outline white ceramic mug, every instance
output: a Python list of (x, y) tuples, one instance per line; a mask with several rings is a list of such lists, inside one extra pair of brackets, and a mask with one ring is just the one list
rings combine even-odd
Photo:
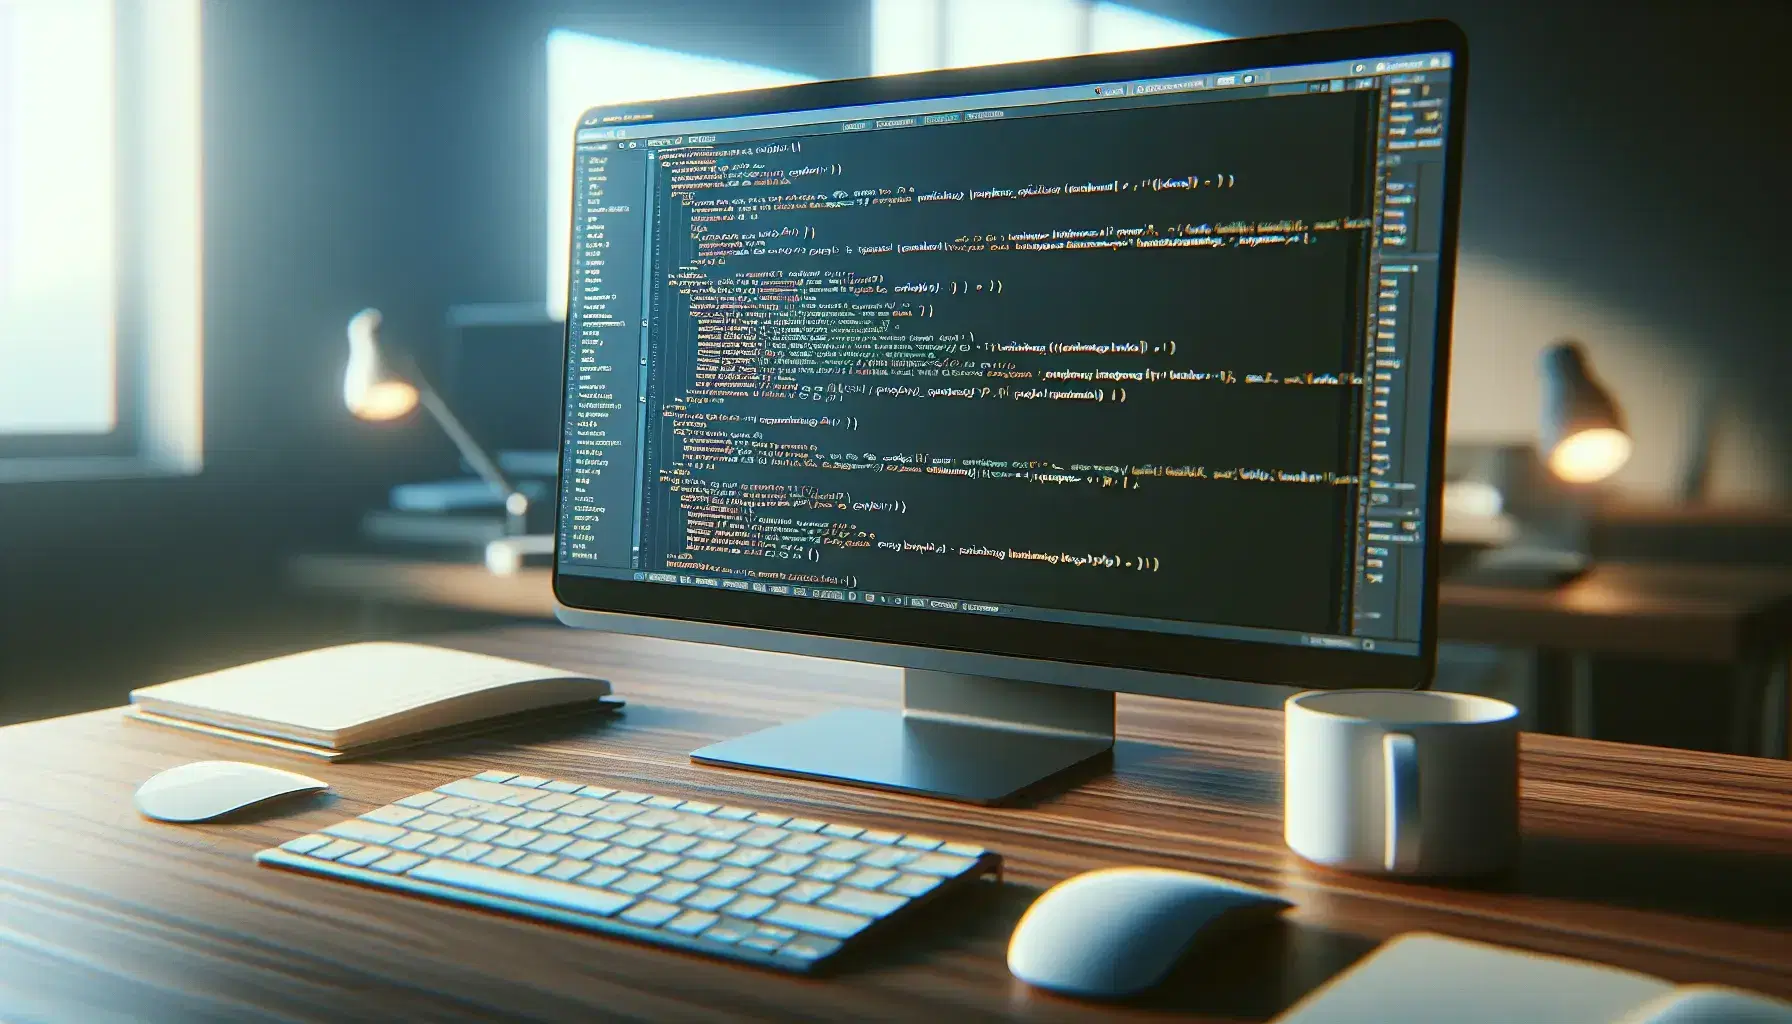
[(1314, 863), (1351, 871), (1418, 876), (1462, 876), (1493, 872), (1509, 864), (1516, 851), (1518, 831), (1517, 708), (1501, 700), (1465, 694), (1401, 690), (1306, 691), (1285, 701), (1285, 840), (1292, 850)]

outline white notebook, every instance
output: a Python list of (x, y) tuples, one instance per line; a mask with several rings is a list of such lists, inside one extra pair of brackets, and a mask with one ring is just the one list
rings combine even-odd
[(1536, 953), (1416, 931), (1396, 937), (1289, 1009), (1275, 1024), (1511, 1024), (1693, 1024), (1792, 1024), (1792, 1006), (1755, 993), (1712, 986), (1679, 986), (1651, 976), (1591, 962)]
[(606, 681), (548, 666), (412, 643), (369, 641), (299, 653), (134, 690), (130, 701), (139, 717), (247, 738), (256, 738), (326, 756), (390, 745), (407, 738), (463, 730), (478, 723), (607, 699), (611, 688)]

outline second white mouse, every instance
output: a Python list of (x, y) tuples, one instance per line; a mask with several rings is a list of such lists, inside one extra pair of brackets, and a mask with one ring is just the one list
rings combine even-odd
[(248, 763), (224, 761), (198, 761), (170, 768), (153, 776), (138, 788), (134, 802), (138, 811), (146, 817), (169, 822), (188, 823), (204, 821), (288, 795), (327, 789), (328, 783), (300, 774)]
[(1115, 998), (1139, 993), (1161, 982), (1195, 940), (1235, 926), (1270, 919), (1291, 903), (1268, 892), (1200, 874), (1157, 868), (1140, 867), (1096, 870), (1068, 879), (1044, 893), (1024, 914), (1011, 939), (1007, 963), (1015, 977), (1042, 988), (1082, 997)]

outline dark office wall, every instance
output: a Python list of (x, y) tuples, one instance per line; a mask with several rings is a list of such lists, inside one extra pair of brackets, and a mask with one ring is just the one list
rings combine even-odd
[(329, 634), (340, 622), (280, 597), (280, 565), (291, 552), (335, 546), (351, 537), (358, 514), (397, 479), (455, 469), (453, 452), (424, 421), (378, 430), (349, 420), (339, 403), (344, 321), (364, 305), (385, 310), (389, 337), (429, 353), (450, 303), (537, 300), (544, 273), (545, 35), (557, 25), (827, 76), (858, 74), (868, 63), (864, 4), (781, 0), (454, 0), (213, 0), (203, 9), (206, 472), (193, 479), (0, 485), (0, 721), (117, 699), (125, 686), (304, 643)]

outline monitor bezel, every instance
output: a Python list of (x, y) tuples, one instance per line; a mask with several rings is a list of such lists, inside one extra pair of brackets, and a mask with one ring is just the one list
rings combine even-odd
[[(1423, 561), (1423, 597), (1417, 655), (1214, 638), (895, 606), (871, 605), (562, 573), (556, 551), (552, 574), (553, 597), (569, 610), (812, 636), (823, 639), (1313, 688), (1368, 686), (1422, 688), (1430, 684), (1435, 669), (1441, 514), (1427, 516)], [(1446, 133), (1444, 217), (1440, 243), (1435, 366), (1426, 507), (1440, 511), (1468, 56), (1466, 38), (1454, 22), (1430, 20), (1405, 23), (891, 76), (820, 82), (749, 91), (591, 108), (581, 121), (611, 113), (652, 111), (652, 120), (630, 122), (638, 125), (1048, 87), (1434, 52), (1451, 54), (1450, 130)], [(566, 346), (571, 347), (571, 319), (567, 319)], [(568, 395), (562, 386), (563, 419)]]

